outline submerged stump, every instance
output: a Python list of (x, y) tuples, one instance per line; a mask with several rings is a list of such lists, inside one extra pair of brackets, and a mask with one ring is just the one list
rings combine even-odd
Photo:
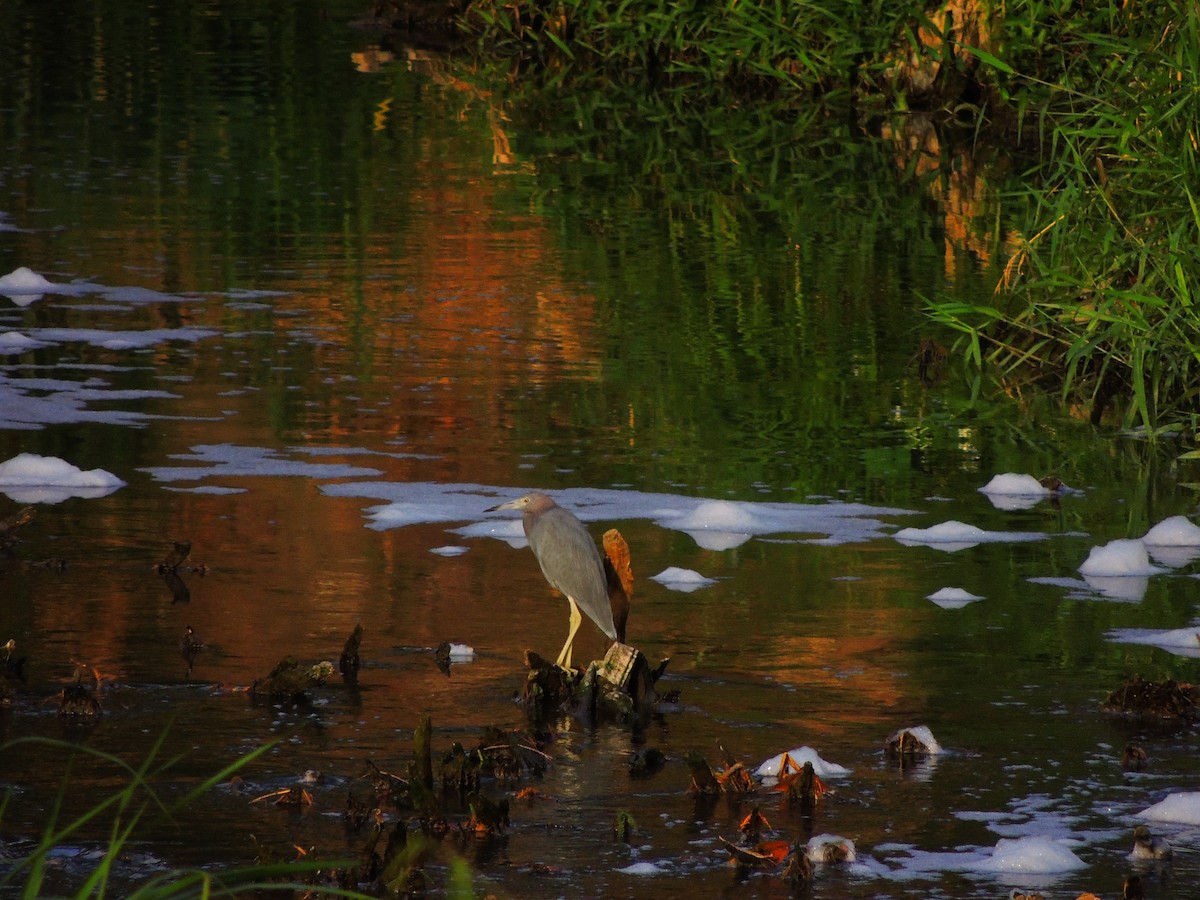
[(633, 722), (644, 721), (653, 711), (658, 699), (654, 686), (670, 660), (665, 660), (654, 668), (637, 648), (621, 643), (614, 643), (603, 660), (592, 661), (584, 672), (568, 672), (531, 650), (526, 652), (527, 674), (523, 697), (528, 712), (536, 718), (547, 718), (563, 710), (584, 718)]
[(1192, 684), (1169, 679), (1159, 682), (1147, 681), (1136, 675), (1107, 696), (1102, 705), (1105, 711), (1137, 717), (1171, 720), (1189, 724), (1195, 722), (1200, 715), (1200, 688)]

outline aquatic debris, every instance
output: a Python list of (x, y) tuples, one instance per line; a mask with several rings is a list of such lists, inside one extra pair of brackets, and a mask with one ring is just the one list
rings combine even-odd
[(652, 669), (642, 652), (629, 645), (614, 642), (602, 660), (593, 661), (582, 674), (567, 671), (531, 650), (526, 651), (525, 659), (528, 670), (523, 695), (527, 713), (536, 721), (544, 721), (566, 710), (579, 717), (591, 720), (601, 719), (635, 723), (648, 721), (659, 699), (654, 687), (669, 662), (669, 658)]
[(1120, 763), (1122, 768), (1128, 771), (1142, 771), (1146, 766), (1148, 759), (1148, 755), (1145, 749), (1138, 745), (1132, 743), (1128, 743), (1123, 750), (1120, 757)]
[(628, 844), (632, 841), (636, 828), (636, 821), (632, 815), (626, 810), (619, 810), (614, 818), (613, 829), (614, 839), (619, 842)]
[(1164, 838), (1153, 836), (1147, 825), (1139, 824), (1133, 829), (1134, 846), (1130, 856), (1134, 859), (1145, 859), (1162, 860), (1171, 858), (1173, 854), (1171, 845)]
[(811, 862), (819, 864), (837, 864), (856, 861), (856, 850), (854, 842), (838, 835), (830, 834), (823, 834), (810, 838), (805, 847), (805, 853)]
[(1161, 682), (1145, 681), (1138, 674), (1109, 694), (1101, 706), (1106, 711), (1136, 716), (1175, 719), (1185, 722), (1195, 721), (1197, 715), (1197, 706), (1200, 701), (1200, 689), (1191, 684), (1168, 679)]
[(181, 576), (185, 573), (189, 572), (202, 576), (207, 573), (207, 565), (186, 565), (192, 549), (191, 541), (172, 541), (172, 548), (167, 554), (154, 568), (157, 573), (163, 580), (171, 594), (173, 603), (188, 603), (191, 599), (190, 589)]
[(180, 652), (182, 657), (187, 664), (187, 674), (190, 676), (195, 660), (199, 653), (207, 647), (196, 633), (191, 625), (187, 625), (185, 632), (180, 642)]
[(24, 670), (27, 657), (15, 655), (16, 643), (15, 639), (11, 638), (3, 645), (3, 658), (0, 662), (0, 674), (7, 680), (15, 680), (24, 682), (26, 678)]
[(722, 837), (718, 837), (718, 841), (730, 852), (731, 862), (740, 867), (759, 868), (771, 868), (779, 865), (788, 855), (792, 850), (792, 843), (785, 840), (776, 840), (762, 841), (752, 846), (736, 845)]
[(186, 656), (193, 656), (206, 648), (205, 644), (199, 637), (191, 625), (186, 625), (185, 634), (181, 640), (180, 645), (181, 652)]
[(644, 778), (653, 775), (662, 769), (666, 761), (666, 756), (659, 749), (652, 747), (647, 747), (631, 754), (629, 760), (629, 774), (631, 778)]
[(296, 784), (287, 788), (283, 788), (263, 794), (252, 799), (250, 803), (256, 803), (267, 800), (273, 800), (275, 805), (296, 808), (307, 808), (313, 804), (312, 795), (305, 789)]
[(798, 846), (794, 846), (787, 866), (782, 877), (795, 888), (806, 884), (812, 880), (813, 874), (812, 863), (805, 852), (802, 852)]
[(12, 707), (12, 700), (14, 692), (11, 682), (25, 682), (25, 656), (17, 656), (12, 654), (17, 648), (17, 638), (10, 637), (5, 643), (4, 650), (4, 659), (0, 660), (0, 709), (7, 709)]
[(300, 703), (308, 700), (307, 691), (314, 687), (322, 685), (334, 671), (334, 665), (327, 661), (320, 662), (306, 669), (302, 669), (295, 657), (287, 656), (279, 662), (266, 678), (255, 680), (248, 691), (254, 697), (263, 697)]
[(58, 716), (80, 720), (97, 718), (102, 713), (102, 706), (96, 694), (85, 684), (79, 680), (63, 688), (59, 696)]
[(903, 762), (904, 758), (910, 758), (920, 755), (934, 755), (940, 753), (942, 749), (927, 726), (921, 725), (895, 731), (885, 742), (885, 749), (889, 757), (898, 758)]
[(742, 820), (739, 824), (739, 828), (746, 843), (753, 844), (759, 841), (764, 833), (772, 830), (769, 822), (761, 812), (760, 807), (756, 803), (751, 810)]
[(823, 778), (848, 776), (851, 772), (849, 768), (823, 760), (812, 747), (805, 745), (778, 754), (766, 760), (758, 766), (754, 773), (757, 778), (762, 779), (764, 784), (771, 784), (788, 767), (798, 767), (805, 762), (812, 762), (815, 774)]
[(742, 762), (731, 762), (722, 770), (715, 770), (711, 768), (704, 757), (694, 751), (687, 753), (687, 762), (692, 778), (687, 792), (697, 795), (732, 794), (737, 795), (751, 793), (755, 787), (753, 780)]
[(190, 554), (192, 546), (190, 541), (172, 541), (172, 548), (163, 560), (158, 564), (157, 569), (160, 574), (176, 571), (186, 561)]
[(924, 338), (919, 343), (918, 349), (908, 364), (916, 364), (918, 369), (918, 377), (925, 386), (931, 386), (936, 380), (940, 380), (948, 354), (946, 348), (934, 339)]
[(435, 665), (445, 674), (449, 676), (452, 664), (471, 662), (474, 658), (475, 654), (474, 648), (466, 644), (443, 641), (435, 649), (434, 653)]
[(510, 805), (507, 797), (497, 801), (481, 793), (475, 793), (468, 797), (470, 816), (466, 829), (474, 833), (475, 837), (490, 837), (496, 834), (501, 834), (510, 823), (509, 813)]
[(775, 790), (786, 791), (789, 805), (799, 805), (802, 810), (810, 811), (821, 798), (828, 792), (828, 788), (816, 774), (811, 761), (805, 761), (797, 771), (789, 771), (786, 767), (781, 770)]
[(10, 554), (15, 547), (20, 541), (17, 535), (18, 529), (32, 522), (36, 516), (36, 509), (32, 506), (25, 506), (12, 515), (0, 520), (0, 553)]
[(462, 795), (478, 790), (481, 778), (492, 777), (504, 783), (512, 783), (528, 773), (536, 777), (544, 774), (550, 758), (537, 747), (532, 739), (519, 732), (507, 732), (489, 725), (475, 746), (468, 752), (458, 741), (443, 755), (440, 772), (443, 791), (456, 790)]
[(358, 672), (361, 664), (359, 653), (363, 630), (359, 622), (345, 642), (339, 661), (339, 670), (346, 684), (357, 685)]
[(399, 797), (408, 791), (409, 784), (406, 779), (382, 769), (372, 761), (368, 759), (363, 773), (349, 783), (343, 816), (351, 828), (359, 828), (367, 822), (375, 818), (384, 801), (397, 802)]

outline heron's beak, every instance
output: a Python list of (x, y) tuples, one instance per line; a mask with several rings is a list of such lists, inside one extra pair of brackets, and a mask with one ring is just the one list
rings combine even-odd
[(518, 509), (518, 500), (513, 500), (485, 509), (484, 512), (490, 512), (515, 509)]

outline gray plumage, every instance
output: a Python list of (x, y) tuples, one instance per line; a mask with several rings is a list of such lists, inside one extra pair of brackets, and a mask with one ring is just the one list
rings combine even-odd
[(570, 631), (556, 664), (569, 669), (573, 639), (580, 623), (580, 610), (588, 616), (607, 637), (616, 641), (617, 635), (612, 614), (603, 564), (593, 539), (581, 521), (545, 494), (534, 492), (487, 510), (521, 510), (523, 514), (523, 528), (531, 549), (548, 583), (567, 597), (571, 607)]

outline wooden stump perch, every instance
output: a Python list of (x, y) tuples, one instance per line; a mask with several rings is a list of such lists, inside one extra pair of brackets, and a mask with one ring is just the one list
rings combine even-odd
[(654, 684), (667, 666), (666, 660), (653, 670), (644, 655), (636, 647), (614, 642), (603, 660), (594, 660), (583, 673), (568, 673), (531, 650), (526, 650), (526, 662), (529, 669), (524, 691), (524, 700), (530, 713), (540, 717), (548, 716), (564, 709), (581, 716), (622, 721), (640, 721), (649, 717), (658, 699)]

